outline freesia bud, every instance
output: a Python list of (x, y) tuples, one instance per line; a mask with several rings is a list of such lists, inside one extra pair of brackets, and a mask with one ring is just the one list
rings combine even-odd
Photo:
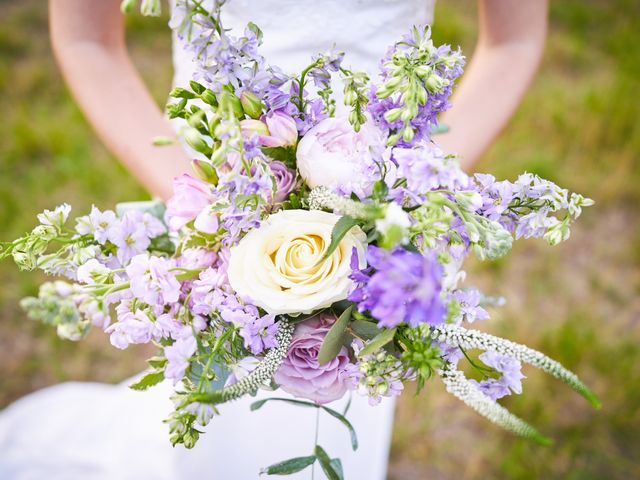
[(245, 113), (250, 117), (254, 119), (258, 119), (262, 114), (265, 107), (264, 103), (253, 93), (245, 90), (241, 94), (240, 101)]

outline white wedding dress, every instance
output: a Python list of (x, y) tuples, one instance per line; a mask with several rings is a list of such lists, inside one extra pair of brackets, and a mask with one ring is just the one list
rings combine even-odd
[[(128, 381), (118, 385), (70, 382), (41, 390), (19, 400), (0, 413), (0, 480), (164, 480), (187, 479), (236, 480), (257, 479), (260, 468), (291, 457), (311, 455), (315, 436), (315, 410), (277, 402), (269, 403), (256, 412), (250, 412), (249, 405), (257, 399), (248, 398), (220, 406), (221, 415), (214, 417), (194, 450), (170, 446), (167, 427), (162, 421), (173, 408), (169, 399), (172, 386), (164, 383), (146, 392), (134, 392), (127, 388)], [(433, 0), (230, 0), (224, 8), (223, 19), (226, 26), (241, 32), (249, 19), (264, 30), (263, 53), (270, 63), (281, 66), (285, 72), (295, 72), (307, 65), (312, 54), (326, 50), (334, 44), (347, 53), (345, 64), (374, 73), (389, 44), (407, 32), (412, 24), (431, 23)], [(360, 446), (357, 452), (351, 451), (348, 432), (337, 420), (325, 414), (320, 415), (318, 443), (333, 457), (340, 457), (348, 480), (381, 480), (385, 478), (393, 418), (394, 400), (384, 398), (380, 406), (370, 407), (366, 399), (354, 394), (348, 417), (357, 431)], [(184, 85), (191, 76), (192, 61), (180, 47), (174, 48), (175, 85)], [(311, 478), (310, 469), (286, 478), (305, 479)], [(262, 392), (256, 397), (287, 396), (281, 392)], [(347, 398), (329, 406), (342, 412)], [(325, 478), (317, 466), (314, 478)]]

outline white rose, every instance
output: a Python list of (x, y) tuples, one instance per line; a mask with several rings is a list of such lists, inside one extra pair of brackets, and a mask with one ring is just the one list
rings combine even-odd
[(360, 196), (365, 196), (371, 193), (371, 185), (380, 178), (380, 164), (385, 162), (388, 173), (387, 179), (393, 182), (395, 178), (395, 167), (390, 160), (390, 150), (386, 146), (386, 135), (371, 122), (362, 125), (360, 131), (356, 132), (346, 118), (336, 117), (325, 119), (309, 130), (299, 142), (296, 154), (299, 173), (310, 188), (321, 186), (339, 190), (345, 194), (355, 193)]
[(344, 237), (334, 252), (324, 261), (320, 262), (330, 243), (332, 229), (340, 217), (323, 211), (287, 210), (272, 215), (256, 229), (251, 231), (231, 250), (228, 268), (228, 276), (231, 287), (242, 297), (247, 298), (270, 314), (306, 314), (318, 309), (327, 307), (338, 301), (345, 299), (353, 282), (348, 278), (352, 271), (350, 265), (353, 249), (357, 251), (360, 269), (365, 267), (366, 236), (359, 227), (354, 227)]

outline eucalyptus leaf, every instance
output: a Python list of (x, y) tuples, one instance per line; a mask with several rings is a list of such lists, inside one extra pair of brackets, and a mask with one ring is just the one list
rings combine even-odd
[(315, 454), (321, 466), (323, 471), (329, 480), (343, 480), (343, 479), (334, 468), (331, 462), (331, 459), (324, 449), (320, 446), (316, 444), (315, 450)]
[(158, 384), (164, 380), (164, 371), (154, 371), (149, 373), (148, 373), (136, 382), (130, 385), (129, 384), (129, 388), (140, 391), (146, 390), (151, 387)]
[(277, 401), (287, 403), (298, 406), (321, 409), (341, 422), (349, 431), (353, 450), (358, 449), (358, 442), (355, 430), (351, 423), (340, 413), (328, 407), (314, 403), (305, 401), (279, 397), (273, 397), (271, 398), (263, 399), (253, 402), (250, 406), (250, 411), (255, 411), (263, 407), (268, 401)]
[(318, 408), (320, 407), (316, 404), (311, 402), (278, 397), (273, 397), (271, 398), (263, 399), (252, 403), (250, 407), (250, 411), (255, 411), (261, 408), (266, 403), (269, 401), (279, 401), (299, 406)]
[(335, 459), (331, 459), (331, 464), (341, 480), (344, 480), (344, 473), (341, 461), (339, 458), (333, 458)]
[(352, 448), (355, 451), (358, 447), (358, 442), (356, 432), (354, 428), (351, 423), (347, 420), (345, 416), (338, 412), (328, 407), (324, 406), (320, 406), (323, 410), (332, 416), (337, 419), (349, 430)]
[(319, 364), (322, 365), (326, 364), (337, 356), (344, 344), (344, 337), (346, 333), (346, 329), (353, 310), (353, 305), (350, 305), (340, 316), (327, 333), (320, 348), (317, 359)]
[(370, 340), (376, 337), (380, 333), (380, 329), (378, 327), (376, 323), (363, 320), (355, 320), (350, 323), (349, 327), (352, 331), (354, 335), (361, 339), (366, 340)]
[(297, 457), (282, 461), (265, 468), (261, 470), (261, 474), (274, 475), (289, 475), (303, 470), (313, 464), (316, 460), (316, 455), (311, 456)]
[(384, 329), (361, 350), (358, 355), (361, 357), (374, 353), (387, 344), (392, 341), (395, 335), (397, 328), (391, 329)]
[(332, 230), (330, 243), (326, 251), (322, 257), (316, 264), (319, 265), (332, 255), (344, 237), (352, 228), (358, 224), (357, 220), (348, 216), (343, 216), (337, 221)]

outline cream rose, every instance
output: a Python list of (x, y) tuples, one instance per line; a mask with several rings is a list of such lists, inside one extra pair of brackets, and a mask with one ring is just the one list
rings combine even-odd
[(228, 268), (228, 276), (231, 287), (241, 296), (247, 298), (270, 314), (281, 314), (310, 313), (315, 310), (327, 307), (335, 302), (345, 299), (352, 284), (350, 279), (352, 251), (356, 248), (360, 268), (364, 268), (366, 236), (359, 227), (355, 227), (343, 238), (338, 247), (328, 258), (320, 262), (330, 243), (332, 229), (340, 217), (330, 213), (320, 211), (288, 210), (271, 215), (256, 229), (250, 232), (231, 250)]

